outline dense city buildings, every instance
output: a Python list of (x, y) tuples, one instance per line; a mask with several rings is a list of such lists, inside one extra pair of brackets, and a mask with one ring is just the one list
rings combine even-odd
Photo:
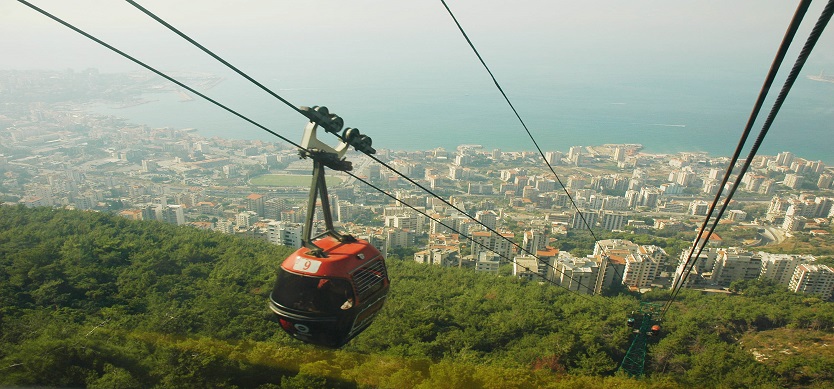
[[(456, 148), (406, 151), (380, 149), (377, 156), (439, 196), (431, 196), (359, 153), (348, 154), (357, 175), (393, 195), (396, 201), (339, 172), (329, 172), (329, 200), (338, 227), (379, 247), (387, 255), (402, 255), (427, 264), (515, 276), (593, 295), (616, 285), (639, 291), (676, 285), (704, 289), (727, 289), (736, 281), (766, 278), (797, 292), (832, 296), (831, 270), (810, 256), (765, 253), (758, 249), (792, 235), (807, 236), (829, 233), (834, 201), (831, 189), (834, 172), (819, 161), (806, 160), (791, 152), (755, 158), (720, 226), (726, 229), (709, 237), (706, 248), (687, 270), (682, 267), (690, 250), (662, 246), (674, 239), (691, 242), (719, 187), (728, 159), (700, 153), (648, 154), (635, 144), (572, 145), (544, 153), (565, 185), (564, 189), (535, 153), (488, 149), (470, 143)], [(141, 87), (127, 77), (80, 73), (0, 73), (0, 92), (18, 99), (0, 109), (0, 195), (4, 204), (111, 212), (133, 220), (153, 220), (250, 237), (292, 247), (301, 247), (301, 224), (305, 219), (312, 164), (287, 145), (270, 142), (201, 137), (195, 129), (156, 128), (98, 114), (82, 103), (46, 102), (35, 95), (49, 95), (57, 83), (70, 91), (92, 87), (101, 100), (142, 105)], [(589, 229), (608, 238), (579, 246), (572, 240)], [(321, 233), (323, 217), (320, 206), (315, 208), (315, 233)], [(658, 244), (643, 244), (649, 235), (657, 239)]]

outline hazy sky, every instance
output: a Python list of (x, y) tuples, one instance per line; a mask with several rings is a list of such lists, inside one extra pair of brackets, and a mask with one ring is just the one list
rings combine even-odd
[[(614, 86), (635, 96), (665, 99), (691, 94), (692, 85), (705, 86), (698, 99), (732, 99), (742, 106), (726, 126), (740, 130), (798, 2), (785, 0), (633, 0), (567, 1), (545, 0), (447, 0), (449, 5), (505, 89), (533, 116), (536, 100), (556, 107), (567, 99), (582, 104), (582, 88)], [(379, 119), (380, 113), (417, 111), (411, 102), (393, 106), (400, 90), (443, 92), (454, 105), (469, 93), (500, 96), (439, 0), (267, 1), (171, 0), (144, 0), (138, 2), (262, 82), (302, 105), (339, 104), (338, 113), (381, 132), (385, 126), (400, 125), (394, 118)], [(243, 80), (124, 1), (33, 0), (35, 4), (164, 71), (203, 71), (225, 77), (224, 88)], [(0, 1), (0, 69), (81, 69), (95, 67), (104, 72), (138, 70), (139, 67), (13, 0)], [(834, 26), (829, 26), (806, 65), (802, 75), (825, 73), (834, 76)], [(814, 1), (785, 63), (790, 67), (826, 1)], [(426, 103), (425, 110), (403, 120), (426, 121), (438, 107)], [(544, 116), (535, 125), (544, 129), (556, 119)], [(348, 98), (327, 102), (337, 88)], [(507, 128), (518, 126), (501, 110)], [(496, 96), (494, 112), (507, 107)], [(834, 127), (816, 129), (827, 135)], [(831, 109), (821, 108), (822, 114), (832, 116)], [(817, 135), (803, 143), (818, 141)], [(299, 89), (313, 92), (294, 94)]]
[[(535, 73), (537, 68), (557, 68), (580, 72), (584, 66), (602, 70), (605, 64), (638, 72), (641, 68), (707, 66), (723, 61), (746, 64), (755, 61), (769, 62), (796, 6), (796, 0), (588, 1), (521, 0), (515, 1), (451, 0), (447, 2), (491, 65), (506, 70), (505, 77), (514, 77), (515, 70)], [(363, 69), (403, 75), (404, 70), (441, 69), (466, 57), (468, 67), (477, 64), (439, 1), (377, 1), (365, 0), (343, 1), (192, 1), (146, 0), (139, 3), (239, 65), (280, 65), (289, 62), (318, 69), (320, 73), (339, 72), (341, 76)], [(162, 68), (182, 70), (212, 69), (211, 61), (124, 1), (89, 1), (33, 0), (35, 4), (105, 40)], [(0, 50), (3, 54), (2, 68), (72, 68), (97, 67), (104, 71), (136, 69), (132, 65), (14, 0), (0, 2)], [(834, 33), (829, 29), (813, 55), (812, 64), (834, 73)], [(799, 36), (803, 40), (825, 2), (817, 0), (808, 13), (806, 27)], [(285, 70), (275, 67), (278, 75)]]

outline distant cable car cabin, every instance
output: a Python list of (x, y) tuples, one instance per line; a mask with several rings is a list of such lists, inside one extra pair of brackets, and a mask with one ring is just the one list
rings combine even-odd
[[(302, 240), (304, 246), (285, 259), (279, 269), (276, 282), (269, 301), (270, 309), (277, 315), (281, 327), (289, 334), (295, 338), (308, 343), (334, 348), (341, 347), (369, 326), (385, 302), (390, 284), (383, 256), (378, 250), (367, 242), (334, 231), (324, 176), (324, 166), (337, 170), (351, 170), (351, 163), (341, 159), (350, 144), (361, 151), (373, 153), (370, 139), (354, 129), (346, 129), (340, 145), (334, 149), (318, 141), (315, 130), (319, 124), (329, 132), (338, 133), (342, 126), (341, 117), (330, 115), (325, 107), (302, 108), (310, 120), (306, 128), (302, 146), (313, 152), (301, 151), (302, 157), (314, 159), (313, 178)], [(327, 231), (311, 239), (317, 196), (320, 197)]]

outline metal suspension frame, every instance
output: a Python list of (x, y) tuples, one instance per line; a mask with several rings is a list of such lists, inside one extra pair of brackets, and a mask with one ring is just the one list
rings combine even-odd
[[(310, 250), (310, 254), (319, 257), (327, 257), (322, 249), (313, 243), (313, 241), (327, 235), (331, 236), (341, 242), (351, 242), (356, 240), (352, 236), (338, 233), (333, 226), (332, 214), (326, 185), (325, 174), (325, 164), (316, 157), (312, 157), (314, 163), (312, 183), (308, 201), (307, 213), (303, 230), (302, 241), (303, 245)], [(320, 197), (322, 210), (326, 228), (324, 232), (311, 238), (316, 207), (317, 197)]]
[[(299, 152), (300, 158), (309, 158), (313, 160), (313, 169), (311, 187), (308, 199), (308, 206), (302, 236), (302, 244), (311, 251), (307, 254), (322, 258), (327, 256), (323, 250), (312, 242), (324, 236), (330, 236), (341, 242), (352, 242), (356, 240), (352, 235), (338, 233), (333, 226), (332, 213), (326, 186), (325, 173), (326, 167), (339, 171), (352, 171), (352, 163), (343, 158), (350, 145), (362, 152), (372, 154), (376, 152), (371, 146), (372, 142), (371, 138), (361, 134), (357, 128), (347, 128), (340, 135), (344, 122), (340, 117), (334, 114), (330, 114), (326, 107), (313, 107), (300, 107), (300, 111), (310, 120), (305, 128), (301, 144), (302, 148)], [(317, 198), (320, 198), (325, 224), (325, 232), (311, 237), (313, 228)], [(318, 140), (315, 132), (320, 125), (327, 132), (335, 134), (341, 141), (336, 147), (332, 147)]]

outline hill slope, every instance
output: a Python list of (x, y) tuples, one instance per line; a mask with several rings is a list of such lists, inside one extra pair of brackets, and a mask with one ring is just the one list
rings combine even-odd
[[(798, 343), (795, 354), (786, 359), (775, 353), (761, 362), (755, 360), (775, 334), (803, 339), (813, 335), (816, 349), (832, 336), (834, 306), (814, 298), (794, 295), (762, 283), (739, 284), (744, 296), (708, 296), (685, 292), (664, 325), (665, 336), (650, 347), (649, 378), (639, 381), (613, 374), (630, 341), (624, 318), (639, 302), (632, 296), (582, 298), (555, 287), (455, 269), (443, 269), (390, 258), (392, 289), (386, 306), (374, 324), (340, 351), (326, 351), (291, 340), (279, 329), (265, 303), (277, 266), (292, 250), (263, 242), (152, 222), (137, 222), (97, 213), (0, 207), (0, 385), (30, 385), (112, 387), (424, 387), (729, 387), (830, 386), (834, 361), (830, 353), (809, 358)], [(643, 298), (661, 300), (668, 296), (655, 292)]]

